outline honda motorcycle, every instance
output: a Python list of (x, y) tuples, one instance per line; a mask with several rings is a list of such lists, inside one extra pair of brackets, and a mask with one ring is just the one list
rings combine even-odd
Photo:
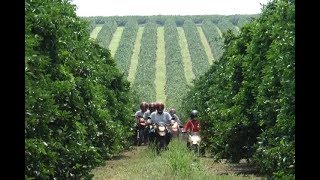
[(173, 120), (172, 119), (170, 124), (172, 136), (174, 138), (179, 137), (180, 131), (180, 126), (177, 124), (179, 123)]
[(168, 126), (167, 124), (163, 122), (160, 122), (155, 124), (155, 140), (156, 148), (157, 152), (160, 152), (160, 150), (164, 150), (167, 149), (168, 143), (168, 132), (169, 134)]
[(137, 124), (136, 131), (136, 142), (137, 146), (139, 146), (143, 143), (145, 144), (147, 142), (146, 135), (146, 124), (144, 120), (141, 121), (141, 122)]
[(199, 133), (197, 132), (192, 132), (194, 133), (190, 133), (188, 139), (188, 144), (189, 148), (193, 151), (199, 156), (200, 156), (200, 152), (201, 138)]
[(150, 145), (154, 144), (156, 136), (156, 131), (155, 133), (156, 129), (156, 124), (152, 123), (151, 122), (150, 118), (148, 118), (147, 125), (148, 123), (147, 127), (148, 135), (149, 146)]

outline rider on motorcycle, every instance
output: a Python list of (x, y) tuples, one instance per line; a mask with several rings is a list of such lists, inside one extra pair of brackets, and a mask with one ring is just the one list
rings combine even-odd
[[(200, 122), (198, 118), (197, 119), (198, 115), (198, 111), (196, 110), (192, 110), (190, 114), (190, 117), (185, 125), (183, 129), (184, 134), (185, 133), (189, 130), (191, 134), (194, 132), (199, 132), (200, 128), (199, 123), (200, 125)], [(187, 147), (189, 147), (189, 143), (187, 141)]]
[(146, 127), (147, 119), (143, 119), (145, 118), (143, 117), (145, 112), (147, 111), (148, 107), (148, 103), (144, 102), (141, 102), (140, 106), (140, 110), (138, 110), (135, 114), (135, 115), (137, 126), (136, 126), (138, 130), (143, 132), (143, 141), (146, 142), (147, 136), (147, 131), (145, 127)]
[[(146, 118), (147, 120), (147, 126), (150, 126), (151, 123), (150, 116), (152, 112), (156, 111), (156, 104), (155, 102), (151, 102), (150, 104), (149, 102), (149, 109), (145, 112), (143, 116), (145, 120)], [(148, 127), (147, 130), (147, 139), (148, 143), (150, 142), (154, 142), (155, 134), (154, 129), (153, 129), (150, 127)]]
[(143, 116), (145, 120), (146, 119), (149, 119), (152, 112), (156, 111), (156, 103), (155, 102), (151, 102), (150, 104), (149, 102), (149, 109), (145, 112)]
[[(172, 117), (171, 116), (168, 112), (164, 111), (164, 107), (165, 107), (163, 103), (161, 102), (160, 102), (156, 104), (156, 106), (157, 110), (151, 113), (150, 117), (151, 123), (155, 123), (164, 122), (166, 124), (170, 124), (171, 122)], [(171, 132), (169, 132), (166, 134), (166, 138), (167, 144), (168, 145), (172, 137)]]
[(180, 120), (176, 113), (176, 110), (173, 108), (172, 107), (169, 111), (170, 115), (172, 116), (171, 125), (171, 132), (172, 130), (171, 134), (174, 136), (172, 137), (179, 137), (181, 132), (182, 132), (183, 125), (182, 125)]
[(169, 110), (169, 112), (172, 117), (172, 119), (178, 123), (178, 125), (181, 125), (181, 122), (179, 118), (176, 113), (176, 109), (172, 108)]

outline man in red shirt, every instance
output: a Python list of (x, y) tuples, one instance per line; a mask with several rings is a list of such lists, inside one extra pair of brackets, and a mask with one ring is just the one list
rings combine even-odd
[[(192, 135), (195, 132), (199, 132), (200, 127), (199, 124), (200, 123), (198, 117), (197, 119), (198, 115), (198, 111), (196, 110), (192, 110), (190, 116), (190, 117), (184, 127), (183, 130), (184, 133), (187, 133), (188, 131), (189, 130)], [(189, 148), (190, 145), (188, 141), (187, 142), (187, 147)]]
[(192, 110), (191, 115), (190, 113), (190, 117), (187, 122), (183, 129), (183, 132), (187, 132), (188, 130), (192, 133), (195, 132), (199, 132), (199, 120), (197, 119), (198, 113), (198, 111), (196, 110)]

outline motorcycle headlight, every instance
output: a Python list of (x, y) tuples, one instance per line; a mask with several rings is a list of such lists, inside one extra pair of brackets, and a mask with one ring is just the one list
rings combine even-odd
[(190, 136), (190, 140), (193, 144), (197, 143), (200, 143), (201, 139), (199, 136)]
[(162, 136), (165, 136), (166, 133), (163, 131), (158, 133), (160, 134), (158, 135)]
[(164, 126), (160, 126), (159, 129), (159, 131), (165, 131), (165, 127)]

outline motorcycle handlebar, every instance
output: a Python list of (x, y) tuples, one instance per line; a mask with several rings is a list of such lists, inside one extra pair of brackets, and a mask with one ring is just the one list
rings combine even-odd
[(170, 126), (172, 124), (170, 123), (152, 123), (158, 126), (160, 124), (162, 124), (166, 126)]

